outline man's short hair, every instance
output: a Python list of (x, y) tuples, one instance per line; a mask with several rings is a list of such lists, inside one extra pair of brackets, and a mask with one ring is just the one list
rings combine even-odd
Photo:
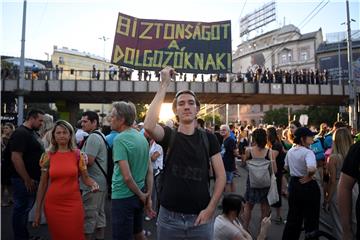
[(114, 108), (116, 113), (116, 117), (119, 119), (124, 119), (124, 122), (126, 126), (132, 126), (135, 120), (136, 116), (136, 109), (134, 104), (130, 102), (127, 102), (122, 101), (118, 102), (114, 102), (113, 104), (113, 108)]
[(97, 123), (97, 127), (99, 127), (99, 117), (97, 113), (93, 111), (87, 111), (82, 114), (83, 118), (85, 115), (91, 123), (92, 122), (96, 121)]
[(220, 130), (223, 128), (225, 128), (227, 132), (230, 132), (230, 128), (229, 125), (224, 124), (220, 126)]
[(26, 116), (26, 120), (29, 120), (30, 118), (34, 118), (36, 119), (40, 113), (41, 116), (42, 115), (46, 114), (45, 113), (45, 112), (39, 109), (31, 109), (27, 114)]

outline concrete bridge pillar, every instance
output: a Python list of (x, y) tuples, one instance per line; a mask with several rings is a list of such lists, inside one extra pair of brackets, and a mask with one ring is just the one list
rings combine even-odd
[(60, 119), (66, 120), (74, 126), (75, 126), (78, 119), (78, 114), (80, 109), (80, 105), (78, 102), (68, 101), (57, 101), (56, 104), (60, 117)]

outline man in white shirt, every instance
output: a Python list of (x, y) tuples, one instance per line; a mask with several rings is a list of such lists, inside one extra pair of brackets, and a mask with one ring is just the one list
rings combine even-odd
[[(160, 173), (160, 172), (163, 168), (163, 148), (152, 139), (150, 141), (150, 148), (149, 153), (151, 160), (153, 168), (153, 170), (154, 180)], [(153, 189), (156, 191), (152, 191), (152, 198), (153, 208), (156, 212), (158, 209), (158, 202), (156, 181), (154, 181), (153, 184)]]

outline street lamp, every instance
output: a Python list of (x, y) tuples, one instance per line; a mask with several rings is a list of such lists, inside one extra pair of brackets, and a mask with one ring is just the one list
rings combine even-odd
[(103, 36), (101, 37), (98, 38), (98, 39), (103, 41), (103, 60), (104, 76), (104, 81), (105, 79), (106, 66), (105, 62), (106, 64), (105, 51), (106, 45), (106, 41), (110, 39), (110, 38)]
[[(103, 41), (103, 60), (104, 76), (104, 81), (106, 77), (106, 71), (105, 67), (106, 69), (106, 64), (105, 53), (106, 41), (110, 39), (110, 38), (103, 36), (101, 37), (98, 38), (98, 39)], [(104, 124), (104, 115), (106, 116), (106, 114), (104, 114), (104, 104), (103, 102), (101, 105), (101, 112), (100, 117), (101, 115), (101, 122), (103, 126)]]

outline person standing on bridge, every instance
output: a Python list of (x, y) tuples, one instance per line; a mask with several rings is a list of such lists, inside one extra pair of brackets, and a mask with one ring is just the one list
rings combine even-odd
[[(224, 189), (226, 180), (224, 168), (220, 153), (220, 148), (216, 137), (212, 134), (200, 129), (196, 128), (196, 116), (199, 109), (196, 104), (198, 101), (195, 94), (189, 90), (179, 91), (176, 95), (173, 102), (173, 110), (179, 121), (179, 126), (177, 130), (173, 130), (168, 127), (161, 127), (157, 123), (161, 105), (164, 100), (168, 86), (175, 75), (174, 69), (167, 67), (161, 71), (161, 81), (159, 89), (154, 98), (150, 106), (145, 119), (144, 126), (147, 133), (156, 141), (160, 144), (167, 153), (160, 197), (160, 208), (157, 223), (157, 234), (158, 240), (171, 240), (189, 239), (208, 240), (213, 239), (213, 230), (214, 214), (219, 200)], [(214, 195), (210, 196), (209, 179), (210, 160), (213, 167), (216, 178), (213, 194)]]

